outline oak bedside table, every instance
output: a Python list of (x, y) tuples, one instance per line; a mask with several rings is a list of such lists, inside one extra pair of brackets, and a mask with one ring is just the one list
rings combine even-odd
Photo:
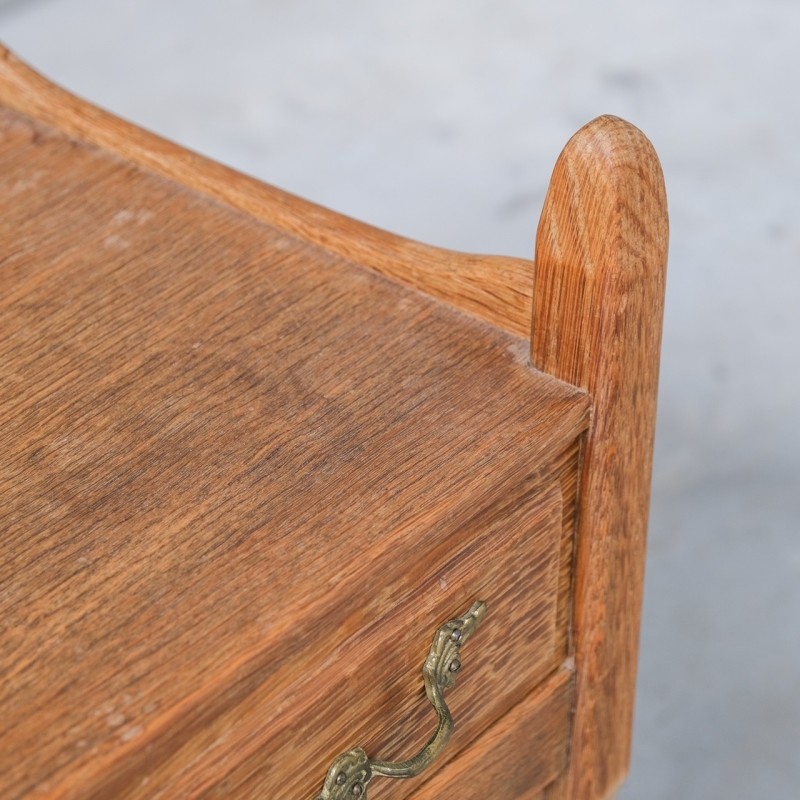
[(595, 799), (612, 794), (624, 777), (629, 758), (667, 242), (666, 204), (659, 162), (644, 135), (618, 118), (602, 117), (576, 133), (558, 160), (541, 220), (534, 262), (451, 253), (393, 236), (285, 194), (127, 124), (54, 86), (0, 50), (0, 304), (2, 308), (0, 623), (0, 793), (3, 798), (412, 798)]

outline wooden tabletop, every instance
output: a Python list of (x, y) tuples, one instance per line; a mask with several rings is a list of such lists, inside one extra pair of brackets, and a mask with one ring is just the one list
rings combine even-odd
[(260, 664), (262, 681), (287, 662), (287, 632), (302, 619), (347, 626), (366, 583), (380, 590), (369, 566), (396, 551), (398, 568), (413, 570), (425, 531), (436, 520), (488, 502), (490, 492), (519, 483), (545, 455), (560, 452), (586, 424), (586, 395), (529, 367), (527, 342), (298, 237), (9, 108), (0, 111), (0, 325), (0, 492), (0, 632), (0, 793), (7, 798), (36, 793), (65, 798), (116, 773), (132, 753), (144, 754), (165, 731), (196, 739), (224, 707), (246, 702), (247, 686), (234, 689), (231, 677), (242, 664)]

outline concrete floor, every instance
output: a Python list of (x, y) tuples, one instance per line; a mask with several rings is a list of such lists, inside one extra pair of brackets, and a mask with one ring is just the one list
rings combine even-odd
[(402, 3), (318, 0), (171, 0), (17, 0), (0, 5), (0, 39), (59, 82), (132, 120), (285, 188), (405, 235), (458, 249), (532, 256), (536, 223), (553, 162), (569, 135), (589, 118), (606, 111), (626, 117), (648, 132), (663, 159), (671, 203), (672, 241), (634, 763), (620, 800), (739, 800), (800, 798), (800, 223), (800, 4), (784, 0), (673, 0), (669, 3), (538, 0), (406, 0)]

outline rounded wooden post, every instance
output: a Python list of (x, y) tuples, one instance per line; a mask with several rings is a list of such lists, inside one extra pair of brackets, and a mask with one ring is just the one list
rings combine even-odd
[(588, 124), (571, 139), (556, 164), (538, 231), (533, 299), (532, 362), (539, 369), (587, 390), (593, 398), (593, 421), (584, 443), (574, 593), (574, 643), (576, 667), (576, 702), (569, 773), (552, 791), (552, 797), (599, 798), (614, 790), (626, 775), (629, 762), (642, 596), (668, 234), (666, 200), (662, 172), (652, 145), (638, 129), (617, 117), (604, 116)]

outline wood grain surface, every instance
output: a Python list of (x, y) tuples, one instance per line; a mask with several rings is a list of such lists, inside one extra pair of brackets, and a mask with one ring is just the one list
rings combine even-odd
[(485, 591), (497, 612), (475, 643), (476, 700), (457, 694), (467, 735), (474, 738), (559, 665), (564, 637), (564, 526), (575, 508), (563, 509), (562, 474), (574, 471), (576, 439), (589, 423), (587, 394), (529, 368), (526, 342), (102, 148), (7, 109), (0, 111), (0, 240), (2, 247), (0, 429), (0, 588), (0, 708), (0, 795), (49, 797), (274, 796), (279, 789), (299, 798), (316, 788), (330, 756), (358, 741), (391, 757), (424, 733), (419, 670), (435, 627)]
[(580, 130), (567, 145), (556, 165), (541, 220), (537, 241), (532, 342), (532, 360), (536, 367), (592, 393), (594, 419), (586, 441), (581, 478), (574, 624), (577, 696), (569, 775), (552, 790), (551, 798), (600, 798), (615, 790), (626, 773), (629, 761), (643, 580), (667, 252), (668, 224), (663, 175), (652, 145), (637, 128), (615, 117), (601, 117)]
[(452, 695), (458, 726), (445, 766), (424, 785), (388, 781), (381, 797), (487, 796), (508, 762), (520, 765), (500, 791), (519, 800), (596, 800), (614, 791), (628, 770), (667, 243), (666, 201), (659, 161), (642, 132), (617, 118), (602, 117), (575, 134), (556, 165), (531, 261), (447, 252), (376, 230), (230, 170), (130, 125), (52, 85), (0, 47), (0, 641), (0, 794), (4, 797), (308, 797), (336, 753), (359, 743), (384, 757), (405, 756), (423, 741), (434, 720), (423, 699), (418, 670), (436, 626), (486, 591), (494, 610), (470, 647), (474, 664)]
[[(438, 769), (518, 703), (558, 666), (555, 656), (555, 618), (558, 536), (561, 508), (560, 490), (554, 484), (526, 500), (510, 497), (503, 501), (506, 510), (491, 507), (452, 533), (433, 553), (420, 546), (422, 564), (409, 557), (403, 560), (403, 580), (395, 579), (381, 561), (374, 565), (383, 579), (369, 590), (394, 599), (378, 618), (383, 600), (373, 599), (364, 610), (370, 620), (373, 607), (381, 629), (363, 629), (331, 644), (331, 658), (337, 660), (324, 673), (292, 685), (296, 708), (283, 719), (270, 720), (268, 727), (281, 732), (259, 748), (252, 720), (239, 712), (236, 722), (223, 721), (243, 760), (203, 797), (278, 797), (286, 788), (288, 775), (299, 774), (293, 796), (312, 797), (336, 755), (360, 745), (372, 756), (400, 762), (421, 750), (436, 728), (436, 718), (424, 694), (421, 670), (435, 629), (459, 608), (466, 610), (475, 596), (486, 598), (492, 610), (474, 638), (465, 645), (459, 683), (447, 696), (458, 730), (434, 769)], [(383, 780), (373, 794), (387, 800), (399, 800), (414, 792), (418, 781)], [(266, 683), (250, 697), (260, 707), (269, 709), (272, 692)], [(414, 605), (416, 618), (432, 620), (427, 630), (414, 630), (404, 607)], [(174, 788), (194, 795), (195, 786), (178, 782)], [(543, 710), (541, 724), (549, 729), (548, 714)], [(363, 592), (360, 602), (367, 603), (370, 593)], [(301, 776), (311, 763), (320, 765)]]
[(533, 263), (523, 259), (458, 253), (415, 242), (378, 229), (316, 205), (230, 169), (125, 122), (67, 92), (40, 76), (0, 44), (0, 103), (55, 126), (75, 138), (120, 154), (133, 163), (184, 185), (369, 268), (411, 285), (515, 334), (529, 338)]

